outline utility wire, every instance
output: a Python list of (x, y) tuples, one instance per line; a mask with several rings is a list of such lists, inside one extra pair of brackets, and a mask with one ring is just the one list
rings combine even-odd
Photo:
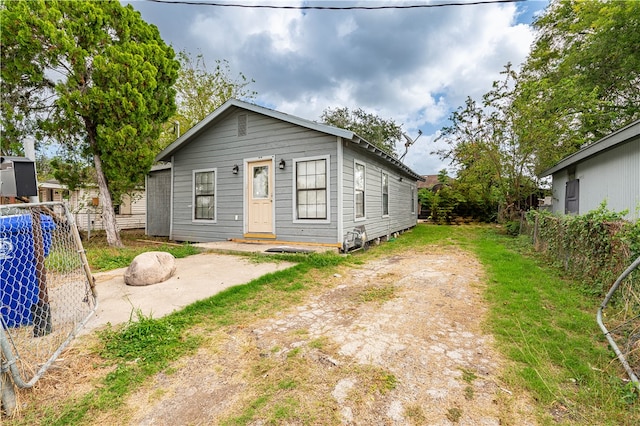
[(302, 5), (298, 6), (282, 5), (241, 4), (239, 3), (226, 3), (211, 1), (170, 0), (145, 0), (151, 2), (165, 4), (189, 5), (227, 7), (258, 9), (273, 9), (296, 10), (372, 10), (395, 9), (408, 9), (431, 8), (455, 6), (465, 6), (489, 4), (522, 2), (527, 0), (481, 0), (465, 2), (464, 1), (426, 4), (398, 5), (364, 6), (320, 6)]

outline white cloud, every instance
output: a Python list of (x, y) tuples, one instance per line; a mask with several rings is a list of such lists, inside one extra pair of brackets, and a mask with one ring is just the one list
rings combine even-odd
[[(227, 59), (234, 72), (240, 72), (257, 82), (251, 88), (258, 92), (258, 102), (285, 112), (316, 121), (324, 109), (337, 107), (362, 108), (403, 124), (409, 134), (416, 136), (418, 128), (426, 132), (406, 156), (406, 163), (420, 174), (435, 173), (446, 164), (431, 155), (436, 131), (444, 125), (449, 114), (471, 96), (477, 99), (491, 88), (507, 61), (517, 66), (526, 58), (534, 36), (530, 26), (516, 23), (519, 13), (516, 4), (486, 5), (425, 9), (370, 11), (297, 11), (203, 7), (159, 9), (148, 3), (134, 3), (134, 7), (142, 10), (144, 18), (158, 26), (163, 37), (179, 49), (185, 48), (194, 53), (201, 51), (208, 60)], [(177, 28), (170, 24), (177, 20), (187, 28)]]

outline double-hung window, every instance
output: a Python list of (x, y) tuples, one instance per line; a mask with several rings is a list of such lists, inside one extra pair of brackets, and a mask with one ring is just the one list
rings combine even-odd
[(415, 214), (416, 210), (416, 189), (412, 184), (410, 187), (410, 197), (411, 203), (410, 210), (412, 214)]
[(389, 178), (388, 174), (383, 172), (382, 175), (382, 212), (383, 216), (389, 216)]
[(216, 169), (209, 169), (205, 170), (193, 170), (193, 220), (214, 221), (216, 218), (216, 201), (215, 197), (216, 187)]
[(354, 201), (355, 219), (361, 219), (365, 218), (365, 179), (366, 171), (364, 163), (354, 162)]
[(295, 218), (298, 220), (328, 220), (328, 157), (321, 158), (315, 158), (295, 160), (295, 189), (296, 193), (295, 212)]

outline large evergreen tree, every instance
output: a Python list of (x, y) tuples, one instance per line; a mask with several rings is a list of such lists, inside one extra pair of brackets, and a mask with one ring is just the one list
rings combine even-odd
[(1, 38), (2, 126), (8, 136), (18, 138), (28, 134), (52, 138), (77, 157), (91, 158), (94, 164), (103, 210), (103, 217), (108, 243), (114, 246), (122, 246), (116, 226), (113, 205), (113, 194), (122, 194), (142, 182), (158, 150), (158, 138), (161, 126), (175, 111), (175, 91), (172, 87), (177, 77), (179, 65), (172, 49), (163, 42), (156, 27), (145, 22), (131, 6), (123, 7), (117, 0), (76, 2), (68, 1), (3, 1), (0, 12)]

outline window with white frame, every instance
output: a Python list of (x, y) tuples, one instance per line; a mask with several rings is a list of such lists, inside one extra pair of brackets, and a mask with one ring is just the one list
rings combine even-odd
[(410, 210), (413, 215), (415, 213), (416, 203), (416, 189), (412, 184), (410, 187), (411, 196), (410, 194), (411, 203), (411, 207)]
[(388, 174), (383, 172), (382, 175), (382, 212), (383, 216), (389, 216), (389, 178)]
[(354, 199), (355, 219), (365, 218), (365, 183), (366, 169), (364, 163), (354, 162)]
[(296, 219), (303, 220), (326, 220), (328, 217), (328, 163), (327, 158), (296, 160), (295, 164), (296, 198)]
[(216, 173), (215, 169), (210, 169), (206, 170), (193, 170), (193, 198), (193, 220), (216, 220), (216, 214), (215, 194), (216, 184)]

